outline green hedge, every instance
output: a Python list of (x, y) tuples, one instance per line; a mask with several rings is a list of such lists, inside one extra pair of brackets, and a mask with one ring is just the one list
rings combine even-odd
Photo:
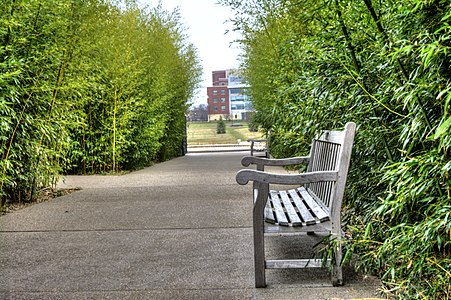
[(190, 99), (200, 80), (200, 63), (194, 47), (187, 41), (178, 11), (168, 12), (160, 8), (140, 8), (132, 1), (126, 1), (126, 5), (115, 6), (116, 1), (88, 0), (31, 0), (27, 1), (3, 1), (0, 10), (0, 120), (1, 165), (0, 190), (3, 204), (7, 201), (25, 201), (33, 197), (33, 191), (54, 182), (63, 171), (80, 174), (118, 171), (146, 166), (155, 160), (163, 160), (179, 155), (184, 134), (185, 114)]
[(256, 119), (266, 131), (271, 130), (271, 154), (280, 157), (306, 153), (310, 139), (320, 128), (340, 128), (349, 120), (358, 123), (358, 132), (347, 189), (345, 218), (347, 234), (353, 238), (345, 242), (347, 249), (359, 254), (361, 267), (379, 275), (388, 289), (400, 298), (443, 299), (451, 296), (451, 210), (450, 173), (451, 119), (450, 111), (451, 87), (451, 9), (449, 1), (439, 0), (380, 1), (326, 0), (313, 1), (263, 0), (244, 1), (222, 0), (223, 4), (231, 7), (235, 12), (233, 23), (242, 34), (241, 44), (245, 52), (241, 63), (251, 88), (253, 104), (257, 111)]

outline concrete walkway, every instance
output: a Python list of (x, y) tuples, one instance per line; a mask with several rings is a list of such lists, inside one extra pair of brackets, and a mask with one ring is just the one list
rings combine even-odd
[[(346, 286), (337, 288), (331, 287), (327, 270), (271, 270), (267, 272), (268, 289), (254, 289), (251, 213), (251, 185), (241, 186), (235, 183), (235, 174), (240, 168), (240, 158), (249, 152), (229, 152), (225, 153), (194, 153), (123, 176), (67, 176), (61, 187), (83, 187), (81, 191), (26, 208), (0, 217), (0, 299), (338, 299), (378, 297), (379, 281), (357, 274), (348, 268), (345, 273)], [(281, 238), (268, 239), (267, 247), (269, 256), (284, 251), (273, 241)], [(299, 245), (303, 251), (310, 251), (310, 246), (317, 242), (318, 237), (309, 236), (311, 245)], [(298, 242), (291, 237), (288, 241), (290, 252)]]

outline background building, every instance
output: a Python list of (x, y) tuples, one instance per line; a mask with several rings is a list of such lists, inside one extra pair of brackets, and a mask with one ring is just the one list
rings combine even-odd
[(252, 109), (250, 100), (246, 93), (247, 86), (244, 84), (242, 76), (240, 77), (237, 70), (221, 70), (212, 72), (212, 87), (207, 87), (208, 103), (208, 120), (211, 121), (219, 120), (221, 117), (225, 120), (247, 120), (249, 113)]
[(230, 75), (228, 78), (228, 85), (229, 95), (230, 109), (231, 117), (235, 120), (248, 120), (249, 113), (252, 109), (250, 98), (247, 94), (247, 90), (248, 86), (243, 82), (243, 78), (235, 75)]
[(227, 86), (228, 82), (227, 76), (227, 72), (226, 70), (223, 70), (219, 71), (213, 71), (212, 74), (212, 85), (215, 86)]

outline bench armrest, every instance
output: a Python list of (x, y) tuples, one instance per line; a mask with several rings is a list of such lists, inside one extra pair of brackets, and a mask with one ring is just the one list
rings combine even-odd
[(310, 157), (308, 156), (303, 156), (290, 158), (278, 159), (270, 159), (251, 156), (247, 156), (242, 158), (241, 163), (243, 166), (247, 167), (251, 164), (261, 165), (266, 166), (286, 166), (290, 165), (307, 164), (309, 163)]
[(250, 181), (252, 181), (267, 184), (297, 185), (301, 185), (309, 183), (317, 182), (330, 181), (336, 181), (338, 177), (338, 171), (324, 171), (310, 172), (298, 174), (276, 174), (270, 173), (254, 170), (240, 170), (236, 176), (236, 180), (238, 184), (242, 185), (246, 185)]
[(249, 139), (246, 141), (251, 142), (267, 142), (267, 139)]

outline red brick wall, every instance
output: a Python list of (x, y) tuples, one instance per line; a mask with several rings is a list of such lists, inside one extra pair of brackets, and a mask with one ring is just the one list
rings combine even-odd
[[(212, 87), (207, 87), (208, 103), (208, 113), (211, 114), (228, 114), (230, 113), (229, 108), (229, 95), (227, 86), (216, 86)], [(224, 102), (223, 100), (222, 98), (224, 98)], [(224, 105), (224, 109), (222, 108)], [(224, 93), (221, 92), (224, 91)]]
[(225, 79), (225, 85), (227, 85), (226, 71), (224, 70), (220, 70), (222, 71), (213, 71), (212, 74), (212, 80), (213, 86), (223, 85), (220, 83), (223, 83)]

